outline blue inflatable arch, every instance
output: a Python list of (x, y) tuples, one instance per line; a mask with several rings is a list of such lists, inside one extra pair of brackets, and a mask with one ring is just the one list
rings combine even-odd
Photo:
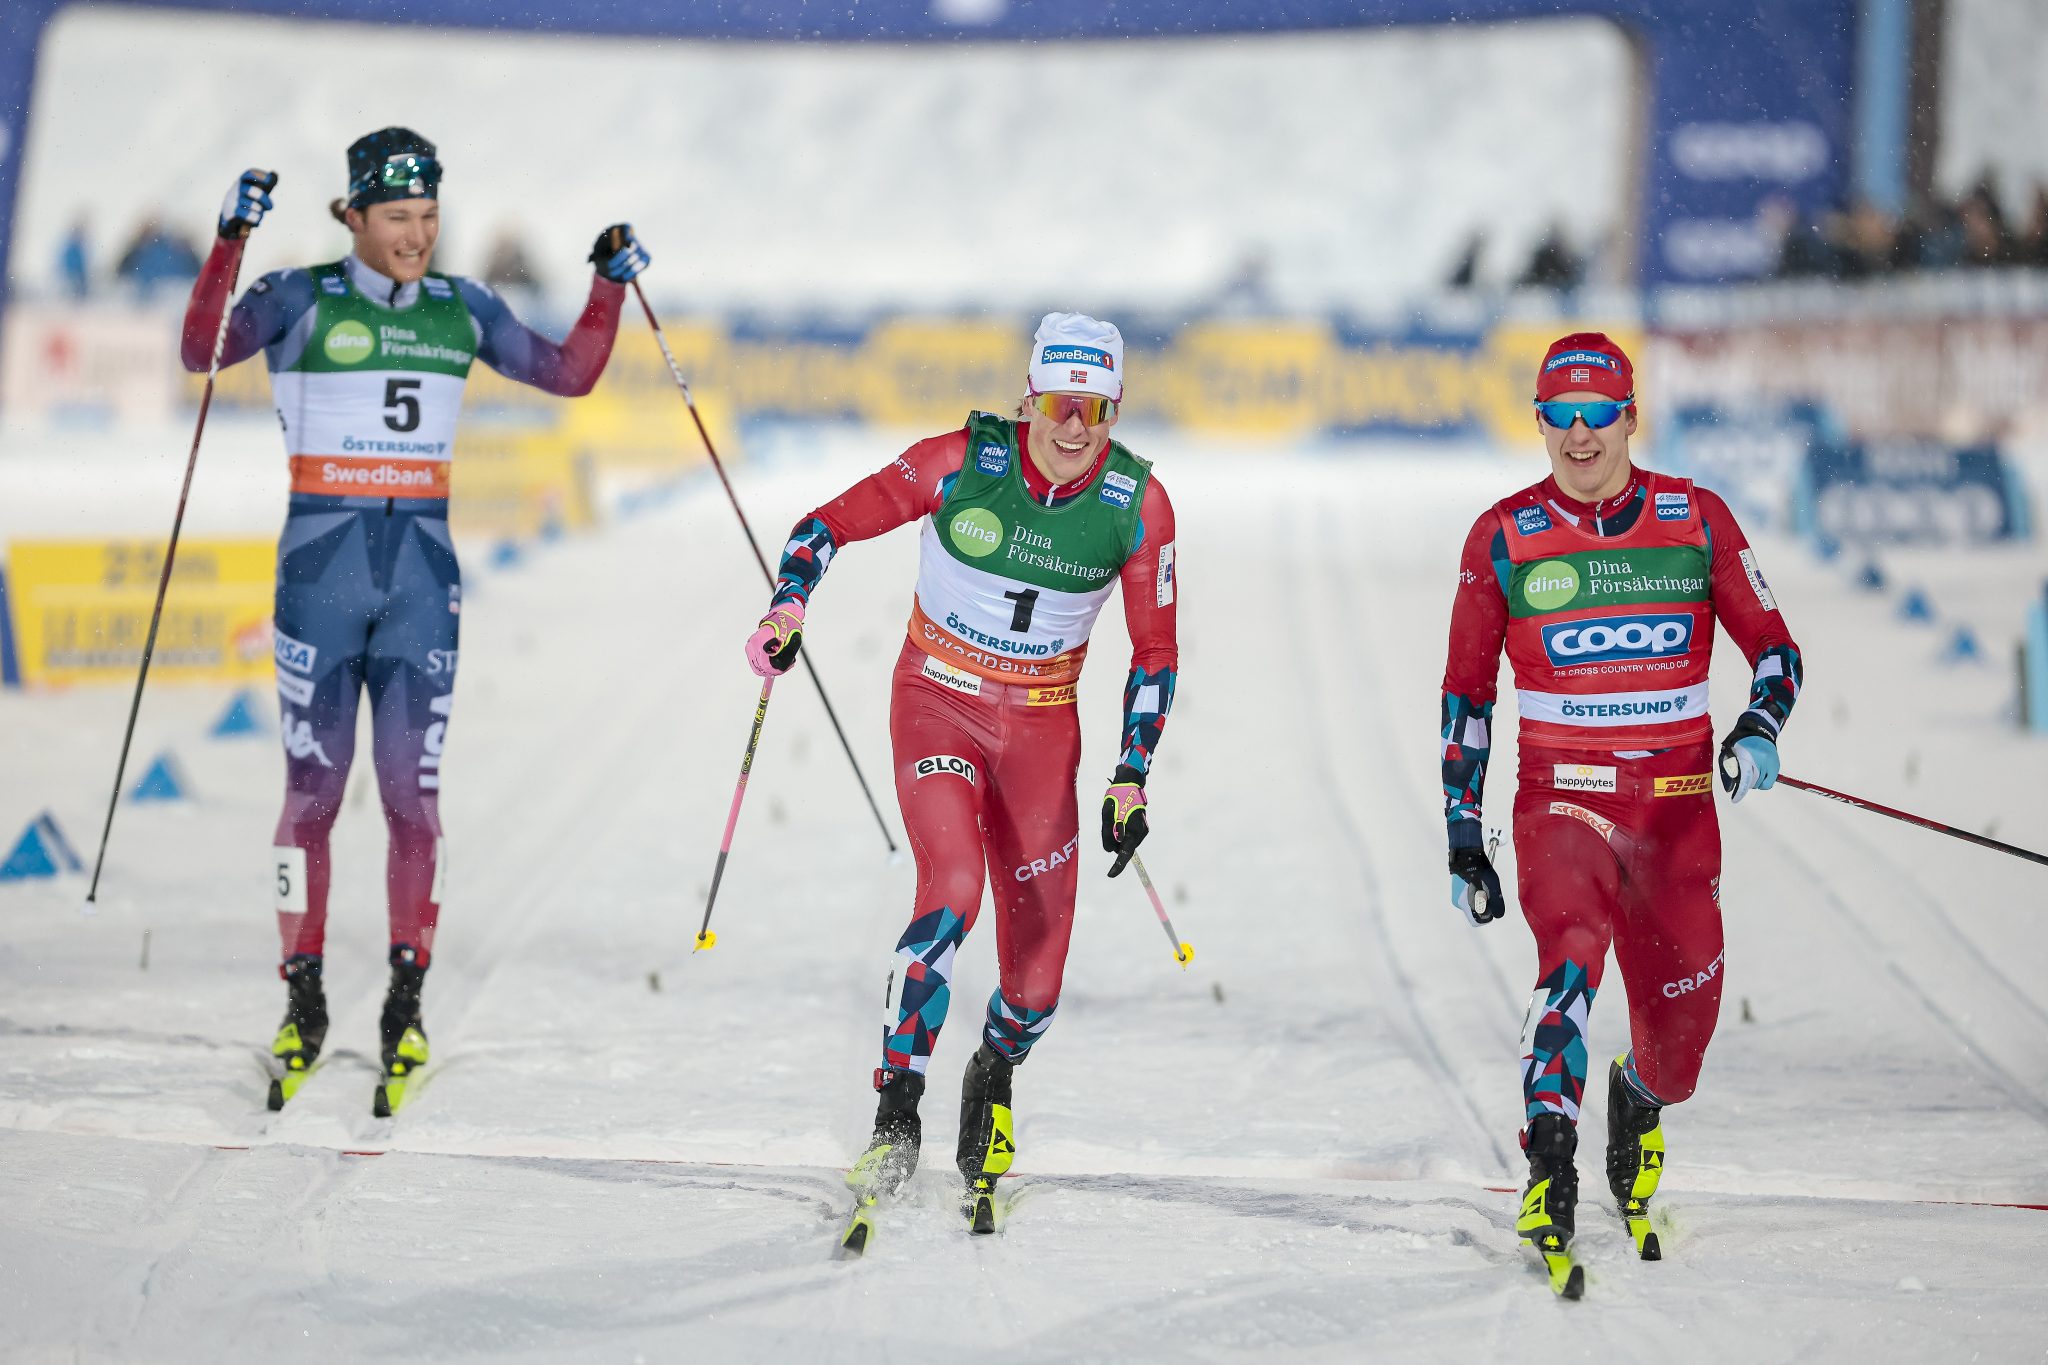
[[(128, 0), (153, 7), (322, 20), (588, 35), (802, 42), (1005, 42), (1067, 38), (1114, 39), (1593, 17), (1611, 20), (1629, 34), (1640, 57), (1647, 106), (1635, 176), (1634, 273), (1641, 284), (1711, 282), (1755, 276), (1772, 263), (1757, 214), (1765, 198), (1783, 194), (1808, 213), (1838, 202), (1847, 186), (1859, 0), (1106, 0), (1086, 7), (1067, 0), (781, 0), (556, 0), (552, 5), (502, 0)], [(38, 46), (50, 19), (72, 0), (6, 0), (0, 19), (0, 292), (4, 290)]]

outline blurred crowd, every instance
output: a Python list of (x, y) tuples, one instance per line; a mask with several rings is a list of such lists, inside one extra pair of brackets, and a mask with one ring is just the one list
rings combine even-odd
[(1899, 217), (1859, 200), (1815, 219), (1802, 219), (1787, 200), (1774, 200), (1764, 209), (1767, 226), (1779, 236), (1778, 277), (1852, 279), (1925, 271), (2008, 266), (2048, 266), (2048, 185), (2035, 185), (2023, 220), (2009, 219), (1994, 177), (1987, 174), (1956, 200), (1922, 197)]
[[(197, 236), (170, 227), (159, 214), (147, 214), (123, 243), (110, 269), (103, 269), (95, 247), (89, 218), (77, 216), (61, 241), (55, 263), (59, 289), (65, 297), (78, 300), (104, 296), (126, 297), (148, 302), (161, 297), (182, 296), (199, 273), (203, 260), (203, 247)], [(491, 243), (476, 277), (498, 289), (540, 291), (544, 282), (518, 232), (509, 229), (501, 231)], [(436, 251), (435, 269), (450, 273), (449, 252)]]

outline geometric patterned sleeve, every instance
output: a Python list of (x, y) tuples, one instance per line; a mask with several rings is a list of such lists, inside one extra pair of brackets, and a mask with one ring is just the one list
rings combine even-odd
[(1440, 716), (1440, 755), (1448, 840), (1451, 849), (1482, 847), (1481, 807), (1491, 744), (1490, 729), (1497, 692), (1497, 680), (1507, 625), (1506, 585), (1509, 569), (1504, 535), (1491, 508), (1471, 528), (1462, 551), (1451, 619)]
[(807, 603), (837, 550), (855, 541), (871, 538), (926, 516), (941, 507), (963, 464), (967, 441), (965, 428), (916, 443), (888, 465), (800, 519), (791, 532), (780, 562), (771, 606), (792, 602)]

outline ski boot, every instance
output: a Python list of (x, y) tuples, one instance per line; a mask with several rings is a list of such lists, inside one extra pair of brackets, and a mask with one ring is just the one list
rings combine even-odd
[(420, 995), (426, 968), (417, 964), (417, 952), (409, 945), (395, 945), (390, 952), (392, 975), (380, 1019), (381, 1061), (384, 1075), (373, 1097), (373, 1116), (388, 1118), (403, 1104), (412, 1074), (426, 1065), (429, 1058), (428, 1042), (420, 1019)]
[(873, 1211), (881, 1198), (894, 1196), (915, 1173), (921, 1140), (921, 1121), (916, 1110), (925, 1087), (925, 1077), (916, 1073), (883, 1068), (875, 1071), (875, 1086), (879, 1094), (875, 1125), (868, 1148), (845, 1175), (846, 1184), (855, 1193), (856, 1207), (840, 1241), (842, 1255), (855, 1257), (863, 1253), (874, 1231)]
[(1646, 1205), (1659, 1186), (1665, 1154), (1660, 1107), (1640, 1103), (1624, 1080), (1626, 1054), (1610, 1064), (1608, 1095), (1608, 1142), (1606, 1150), (1606, 1169), (1609, 1186), (1623, 1216), (1641, 1260), (1660, 1261), (1661, 1247), (1656, 1233), (1652, 1231)]
[(280, 975), (287, 983), (289, 991), (288, 1010), (272, 1044), (271, 1054), (282, 1070), (271, 1078), (267, 1099), (268, 1110), (279, 1111), (295, 1095), (315, 1067), (329, 1024), (321, 977), (323, 960), (316, 955), (296, 955), (280, 966)]
[(965, 1212), (973, 1234), (990, 1234), (997, 1230), (997, 1212), (994, 1194), (996, 1180), (1010, 1169), (1015, 1155), (1014, 1126), (1011, 1104), (1013, 1063), (984, 1042), (969, 1061), (963, 1078), (961, 1119), (957, 1157), (959, 1169), (967, 1182)]
[(1529, 1168), (1529, 1183), (1523, 1193), (1517, 1224), (1518, 1236), (1535, 1247), (1543, 1259), (1553, 1290), (1565, 1299), (1580, 1299), (1584, 1289), (1584, 1272), (1571, 1255), (1578, 1187), (1575, 1164), (1576, 1130), (1571, 1120), (1559, 1113), (1544, 1113), (1529, 1121), (1523, 1141)]

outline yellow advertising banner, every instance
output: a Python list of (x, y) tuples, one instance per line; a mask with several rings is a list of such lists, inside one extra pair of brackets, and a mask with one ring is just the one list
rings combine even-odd
[[(27, 685), (133, 680), (146, 638), (166, 544), (153, 538), (97, 540), (16, 540), (8, 548), (8, 576), (22, 679)], [(166, 681), (264, 680), (271, 674), (271, 628), (276, 550), (274, 540), (266, 539), (192, 539), (181, 541), (152, 658), (151, 678)]]

